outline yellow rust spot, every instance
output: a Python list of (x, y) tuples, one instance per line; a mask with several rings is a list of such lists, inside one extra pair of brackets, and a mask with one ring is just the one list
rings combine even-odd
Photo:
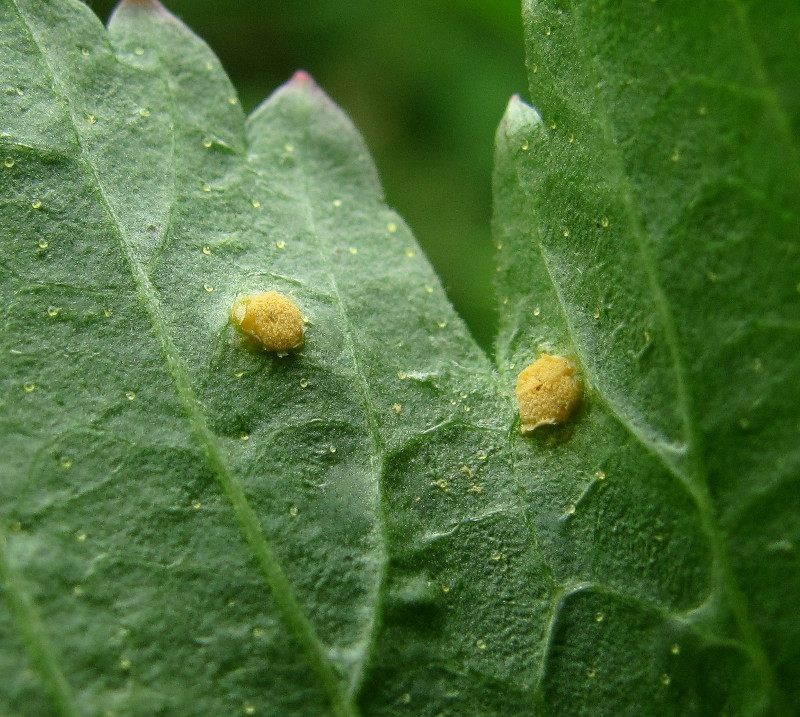
[(521, 432), (526, 435), (541, 426), (559, 424), (566, 421), (581, 400), (582, 390), (581, 383), (573, 363), (563, 357), (547, 355), (543, 355), (519, 374), (516, 391), (519, 406), (521, 423)]
[(255, 339), (268, 351), (285, 352), (298, 348), (304, 341), (304, 324), (301, 312), (293, 301), (274, 291), (237, 301), (232, 310), (231, 318), (244, 334)]

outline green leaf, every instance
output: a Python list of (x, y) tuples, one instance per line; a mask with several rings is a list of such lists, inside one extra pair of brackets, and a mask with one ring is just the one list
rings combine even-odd
[[(106, 28), (77, 0), (4, 0), (0, 3), (3, 97), (0, 107), (0, 290), (5, 308), (0, 371), (0, 713), (11, 715), (453, 715), (787, 713), (797, 700), (798, 626), (788, 608), (797, 595), (798, 368), (790, 357), (797, 321), (796, 114), (791, 114), (793, 66), (773, 51), (756, 60), (770, 33), (751, 31), (749, 53), (730, 54), (729, 75), (710, 78), (698, 45), (703, 23), (661, 5), (633, 9), (585, 5), (592, 18), (541, 8), (526, 15), (534, 97), (545, 118), (514, 99), (498, 134), (496, 185), (502, 324), (496, 369), (477, 348), (406, 227), (384, 203), (374, 169), (358, 132), (306, 74), (299, 73), (245, 120), (232, 87), (211, 51), (154, 0), (125, 0)], [(518, 371), (544, 351), (568, 355), (579, 364), (586, 397), (574, 421), (521, 437), (512, 396)], [(283, 357), (251, 349), (228, 318), (237, 298), (270, 289), (291, 297), (308, 319), (303, 350)], [(741, 43), (747, 20), (736, 5), (720, 4), (712, 43), (721, 58)], [(640, 30), (659, 24), (662, 55)], [(788, 39), (798, 14), (786, 5), (783, 27)]]
[(497, 351), (501, 373), (508, 374), (541, 351), (568, 355), (580, 364), (586, 384), (585, 412), (569, 441), (517, 447), (515, 462), (536, 513), (534, 530), (562, 592), (549, 627), (537, 698), (548, 714), (778, 714), (799, 704), (800, 622), (793, 606), (800, 595), (798, 498), (800, 371), (796, 357), (800, 310), (798, 104), (788, 67), (800, 64), (795, 38), (800, 22), (796, 4), (718, 3), (569, 3), (528, 0), (524, 12), (531, 95), (538, 112), (514, 97), (497, 134), (496, 233), (501, 247), (498, 285), (503, 315)]
[[(491, 365), (454, 314), (434, 274), (399, 218), (384, 206), (373, 166), (354, 127), (302, 72), (245, 121), (233, 90), (209, 49), (157, 3), (129, 0), (113, 16), (107, 34), (85, 5), (65, 0), (48, 4), (4, 1), (1, 6), (4, 71), (2, 192), (4, 330), (0, 571), (8, 608), (0, 611), (1, 713), (38, 715), (55, 714), (356, 714), (359, 699), (373, 711), (445, 702), (505, 704), (506, 682), (527, 659), (505, 640), (519, 616), (496, 614), (505, 594), (520, 594), (531, 569), (527, 560), (511, 567), (491, 558), (505, 543), (524, 554), (527, 536), (501, 451), (513, 414), (495, 386)], [(229, 312), (238, 296), (274, 288), (292, 298), (309, 320), (304, 350), (285, 358), (248, 350), (229, 323)]]

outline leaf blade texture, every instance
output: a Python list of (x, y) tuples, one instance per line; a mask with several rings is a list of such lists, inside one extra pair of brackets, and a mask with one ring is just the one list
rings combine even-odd
[[(680, 106), (681, 80), (664, 101), (640, 110), (654, 125), (640, 144), (619, 139), (645, 120), (619, 111), (653, 95), (653, 59), (639, 96), (602, 63), (605, 35), (632, 11), (593, 5), (594, 20), (545, 4), (528, 4), (525, 15), (533, 98), (545, 118), (515, 99), (499, 131), (496, 182), (501, 327), (496, 368), (476, 347), (404, 223), (385, 205), (375, 170), (357, 130), (306, 74), (298, 73), (248, 118), (211, 50), (155, 1), (126, 0), (104, 29), (85, 6), (68, 0), (44, 4), (9, 0), (0, 6), (6, 93), (0, 112), (5, 166), (0, 166), (0, 221), (13, 231), (0, 268), (4, 303), (0, 573), (5, 599), (0, 614), (0, 711), (11, 714), (465, 714), (788, 713), (798, 641), (784, 602), (796, 593), (796, 368), (789, 362), (793, 289), (796, 172), (775, 169), (792, 148), (770, 149), (773, 162), (724, 164), (741, 138), (751, 160), (767, 150), (763, 135), (743, 131), (745, 113), (705, 97), (706, 114), (676, 139), (663, 110)], [(513, 401), (515, 374), (542, 350), (577, 360), (586, 389), (584, 405), (567, 425), (522, 438)], [(307, 319), (304, 349), (283, 357), (246, 347), (228, 319), (237, 298), (270, 289), (291, 297)], [(791, 67), (762, 40), (761, 76), (774, 69), (776, 99), (791, 107)], [(677, 46), (666, 66), (674, 71), (690, 52), (673, 40), (692, 27), (675, 17), (652, 16)], [(758, 226), (783, 253), (781, 263), (747, 251)], [(764, 119), (771, 141), (789, 137), (797, 119), (787, 109), (784, 123)], [(672, 179), (658, 163), (655, 139), (679, 151)], [(716, 97), (731, 88), (717, 80), (689, 83)], [(716, 167), (713, 183), (697, 181), (697, 168)], [(728, 70), (755, 68), (752, 52)], [(741, 26), (743, 7), (724, 8)], [(763, 96), (733, 93), (757, 107)], [(707, 153), (686, 167), (693, 146)], [(795, 421), (766, 421), (781, 411)]]
[[(12, 78), (18, 103), (5, 106), (6, 145), (14, 161), (4, 179), (4, 220), (16, 227), (14, 259), (4, 273), (9, 400), (5, 414), (3, 584), (10, 610), (3, 613), (4, 711), (39, 714), (257, 713), (316, 714), (391, 711), (399, 704), (450, 703), (491, 714), (508, 703), (507, 684), (526, 663), (526, 653), (502, 640), (519, 617), (491, 609), (531, 568), (525, 560), (510, 568), (497, 559), (503, 538), (525, 551), (513, 486), (504, 483), (502, 449), (514, 413), (493, 382), (492, 366), (472, 341), (408, 230), (385, 204), (364, 144), (347, 119), (303, 72), (279, 90), (245, 122), (233, 90), (207, 47), (155, 2), (123, 2), (105, 31), (84, 5), (67, 1), (41, 5), (5, 3), (2, 35), (21, 47)], [(298, 354), (282, 357), (247, 350), (229, 323), (229, 310), (240, 295), (268, 289), (283, 291), (308, 317), (306, 344)], [(20, 125), (16, 115), (38, 113), (41, 121)], [(524, 684), (518, 681), (513, 700), (524, 704)]]
[[(544, 350), (577, 358), (589, 384), (587, 421), (597, 412), (604, 418), (570, 457), (580, 478), (569, 482), (557, 451), (549, 458), (523, 453), (533, 472), (546, 466), (561, 472), (564, 496), (534, 485), (530, 491), (546, 507), (537, 520), (563, 562), (572, 532), (583, 537), (561, 570), (576, 583), (601, 624), (623, 604), (636, 638), (597, 630), (593, 641), (578, 625), (592, 613), (577, 597), (554, 615), (553, 642), (537, 695), (550, 714), (570, 714), (581, 704), (612, 713), (623, 702), (648, 712), (789, 713), (796, 702), (796, 622), (786, 609), (798, 595), (797, 572), (789, 553), (796, 542), (796, 429), (797, 367), (792, 355), (798, 298), (794, 289), (798, 246), (796, 112), (780, 65), (796, 51), (788, 46), (781, 55), (765, 42), (756, 3), (726, 3), (709, 7), (525, 2), (524, 14), (531, 96), (539, 111), (513, 98), (498, 132), (495, 183), (497, 235), (501, 244), (498, 288), (505, 307), (497, 350), (500, 370)], [(798, 19), (787, 4), (778, 11), (785, 43)], [(549, 527), (560, 515), (574, 526), (562, 535)], [(614, 471), (622, 483), (616, 489), (608, 482)]]

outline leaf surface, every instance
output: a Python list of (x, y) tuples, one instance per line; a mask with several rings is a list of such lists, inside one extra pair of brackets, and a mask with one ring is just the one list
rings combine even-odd
[[(440, 704), (491, 715), (507, 702), (507, 681), (524, 686), (527, 637), (505, 640), (526, 616), (497, 613), (506, 595), (522, 595), (536, 560), (507, 565), (503, 545), (525, 557), (529, 538), (502, 450), (514, 413), (498, 389), (491, 365), (469, 336), (406, 227), (384, 204), (373, 166), (355, 129), (306, 74), (299, 73), (245, 121), (232, 88), (210, 50), (156, 2), (127, 1), (104, 29), (81, 3), (64, 0), (46, 4), (5, 1), (1, 7), (7, 93), (3, 108), (2, 225), (12, 228), (4, 254), (3, 531), (0, 560), (7, 609), (0, 613), (1, 711), (10, 714), (318, 714), (356, 715), (359, 701), (372, 713)], [(285, 357), (249, 350), (231, 326), (228, 315), (237, 297), (273, 289), (293, 298), (308, 320), (304, 350)]]
[[(797, 591), (797, 367), (790, 361), (797, 270), (791, 72), (765, 53), (761, 70), (775, 68), (774, 105), (711, 84), (699, 130), (686, 129), (679, 161), (695, 147), (709, 154), (688, 166), (668, 156), (669, 182), (651, 144), (675, 145), (676, 122), (651, 108), (655, 130), (641, 147), (617, 128), (637, 126), (606, 93), (585, 26), (598, 33), (617, 16), (584, 25), (557, 9), (527, 8), (531, 69), (541, 24), (553, 65), (566, 73), (532, 89), (548, 125), (521, 101), (513, 100), (499, 132), (496, 183), (502, 326), (496, 368), (475, 345), (405, 225), (384, 203), (376, 173), (356, 129), (305, 73), (299, 73), (246, 119), (219, 62), (204, 44), (154, 0), (125, 0), (105, 29), (81, 2), (5, 0), (0, 5), (4, 98), (0, 106), (0, 223), (6, 229), (0, 271), (3, 306), (0, 477), (0, 713), (14, 715), (387, 715), (779, 713), (792, 703), (799, 635), (784, 606)], [(567, 354), (580, 365), (586, 399), (573, 422), (522, 438), (512, 398), (517, 371), (543, 351)], [(282, 357), (252, 349), (235, 331), (228, 316), (237, 298), (272, 289), (291, 297), (308, 320), (303, 350)], [(713, 115), (711, 97), (759, 108), (778, 148), (744, 126), (745, 113), (723, 103)], [(692, 83), (677, 83), (664, 101), (673, 102)]]
[(580, 364), (586, 381), (585, 415), (569, 443), (517, 448), (516, 464), (527, 473), (539, 540), (562, 588), (554, 607), (537, 690), (538, 704), (550, 714), (778, 714), (798, 704), (799, 621), (791, 608), (800, 594), (798, 563), (798, 366), (793, 348), (797, 342), (800, 167), (797, 150), (797, 108), (785, 66), (799, 57), (792, 41), (800, 21), (792, 3), (776, 3), (777, 23), (761, 28), (758, 3), (574, 3), (527, 1), (524, 8), (530, 91), (538, 111), (513, 98), (498, 132), (495, 195), (501, 269), (498, 284), (504, 312), (497, 351), (503, 374), (539, 352), (565, 353)]

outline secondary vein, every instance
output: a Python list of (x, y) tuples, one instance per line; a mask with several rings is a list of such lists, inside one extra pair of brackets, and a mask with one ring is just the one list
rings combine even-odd
[(37, 608), (24, 586), (21, 578), (11, 564), (8, 554), (8, 546), (4, 528), (0, 527), (0, 583), (4, 590), (14, 622), (25, 644), (31, 659), (58, 713), (63, 717), (79, 717), (72, 689), (61, 667), (58, 656), (46, 632)]
[[(372, 623), (369, 628), (369, 648), (361, 663), (359, 673), (354, 676), (353, 688), (357, 689), (363, 677), (363, 671), (369, 658), (376, 646), (380, 626), (379, 613), (385, 582), (388, 558), (386, 549), (385, 522), (382, 511), (381, 478), (383, 473), (386, 450), (377, 418), (377, 413), (367, 379), (364, 375), (356, 348), (353, 328), (334, 274), (328, 270), (327, 275), (336, 304), (344, 326), (344, 340), (353, 365), (357, 380), (357, 384), (373, 449), (371, 459), (373, 471), (376, 477), (376, 481), (382, 548), (381, 562)], [(300, 167), (303, 179), (303, 200), (312, 235), (315, 239), (321, 266), (328, 266), (330, 262), (323, 250), (323, 240), (317, 228), (308, 185), (308, 174), (302, 161)], [(311, 145), (306, 138), (305, 146)], [(306, 135), (309, 128), (306, 124)]]
[(746, 10), (740, 0), (731, 0), (730, 4), (733, 10), (736, 25), (743, 38), (748, 57), (754, 69), (755, 78), (768, 99), (767, 105), (771, 111), (775, 125), (782, 137), (791, 159), (788, 163), (791, 168), (795, 184), (800, 186), (800, 157), (787, 112), (781, 103), (779, 95), (769, 77), (762, 55), (751, 34)]

